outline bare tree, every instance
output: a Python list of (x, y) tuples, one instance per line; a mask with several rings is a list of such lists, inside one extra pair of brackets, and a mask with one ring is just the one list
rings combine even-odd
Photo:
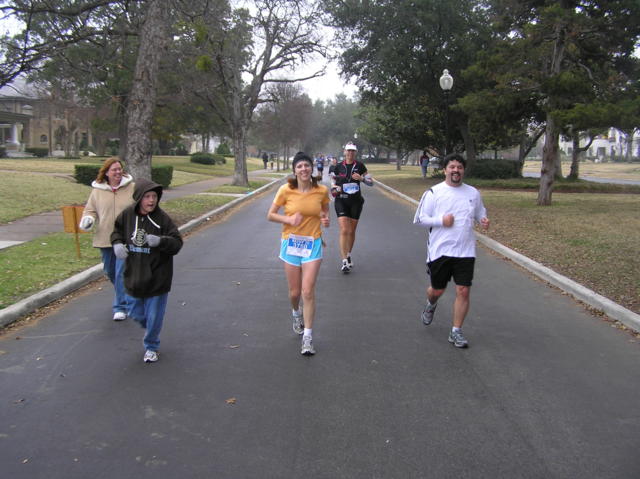
[(261, 113), (260, 119), (262, 124), (260, 129), (283, 149), (285, 159), (284, 168), (288, 168), (288, 159), (291, 148), (304, 149), (308, 136), (313, 108), (310, 98), (304, 93), (298, 84), (278, 83), (267, 87), (267, 95), (274, 101), (265, 105), (265, 109)]
[(199, 32), (201, 50), (209, 55), (207, 60), (200, 59), (199, 66), (206, 73), (208, 86), (199, 92), (200, 96), (228, 126), (231, 133), (235, 158), (233, 185), (248, 185), (246, 161), (246, 139), (255, 109), (260, 104), (270, 100), (263, 90), (263, 86), (274, 83), (293, 83), (321, 76), (325, 71), (320, 70), (305, 76), (296, 76), (291, 70), (315, 55), (325, 55), (326, 50), (321, 41), (318, 28), (322, 15), (317, 2), (301, 0), (256, 0), (246, 8), (233, 11), (227, 24), (217, 26), (217, 30), (201, 28), (206, 22), (200, 23)]

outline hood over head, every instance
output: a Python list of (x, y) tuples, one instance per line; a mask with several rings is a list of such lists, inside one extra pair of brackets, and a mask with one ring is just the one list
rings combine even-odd
[(133, 197), (137, 207), (146, 192), (152, 191), (156, 191), (158, 198), (158, 204), (162, 196), (163, 188), (162, 186), (150, 180), (146, 179), (140, 179), (135, 181), (135, 187)]

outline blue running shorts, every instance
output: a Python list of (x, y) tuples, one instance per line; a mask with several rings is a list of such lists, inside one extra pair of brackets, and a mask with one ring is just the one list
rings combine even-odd
[(313, 243), (310, 257), (305, 258), (298, 256), (287, 254), (287, 249), (288, 239), (282, 239), (281, 243), (281, 247), (279, 257), (282, 260), (287, 263), (295, 266), (299, 266), (303, 263), (319, 260), (323, 258), (322, 238), (318, 238), (313, 241)]

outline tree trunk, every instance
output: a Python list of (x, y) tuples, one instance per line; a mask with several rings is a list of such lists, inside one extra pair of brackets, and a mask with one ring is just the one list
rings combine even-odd
[(559, 145), (556, 156), (555, 161), (554, 177), (558, 180), (563, 178), (562, 170), (561, 157), (559, 147)]
[(140, 33), (140, 44), (127, 113), (127, 149), (126, 153), (129, 170), (135, 179), (144, 178), (151, 179), (151, 162), (152, 150), (151, 131), (156, 99), (159, 65), (161, 57), (164, 52), (168, 34), (168, 16), (170, 9), (165, 5), (163, 0), (152, 0), (149, 5), (144, 23)]
[(572, 137), (572, 146), (573, 146), (571, 167), (570, 168), (570, 172), (567, 178), (571, 180), (577, 180), (579, 176), (579, 162), (580, 154), (582, 151), (579, 147), (579, 135), (577, 134)]
[(542, 128), (538, 128), (538, 130), (534, 131), (531, 137), (525, 132), (522, 134), (519, 148), (518, 159), (518, 167), (520, 176), (522, 176), (525, 159), (526, 157), (536, 144), (546, 129)]
[(53, 103), (50, 101), (48, 105), (48, 147), (49, 151), (48, 156), (53, 156), (54, 145), (53, 140), (53, 120), (52, 118), (53, 114), (52, 109), (53, 111)]
[(476, 153), (475, 144), (470, 134), (467, 122), (459, 123), (459, 130), (461, 134), (465, 146), (466, 158), (467, 164), (466, 169), (470, 169), (476, 162), (477, 157)]
[(397, 148), (396, 153), (396, 158), (397, 156), (396, 165), (396, 170), (399, 171), (401, 170), (402, 160), (401, 150)]
[(241, 186), (248, 186), (248, 178), (246, 162), (246, 150), (245, 146), (246, 136), (246, 128), (242, 125), (238, 125), (233, 128), (233, 143), (235, 159), (234, 173), (232, 183), (232, 185)]
[(283, 151), (283, 164), (282, 169), (285, 170), (289, 169), (289, 167), (290, 147), (288, 143), (285, 143)]
[(559, 143), (559, 131), (552, 117), (548, 114), (545, 132), (545, 142), (543, 152), (539, 190), (537, 204), (543, 206), (547, 206), (551, 205), (552, 191), (555, 178), (556, 158), (558, 157)]

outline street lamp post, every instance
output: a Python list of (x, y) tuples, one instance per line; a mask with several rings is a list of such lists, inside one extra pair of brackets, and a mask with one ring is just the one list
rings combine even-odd
[[(358, 147), (358, 133), (356, 132), (354, 132), (353, 138), (353, 143)], [(360, 155), (359, 147), (358, 150), (356, 153), (356, 157)]]
[(453, 84), (453, 77), (449, 73), (448, 69), (444, 69), (442, 75), (439, 80), (440, 86), (444, 93), (445, 99), (445, 146), (444, 151), (445, 157), (448, 153), (449, 131), (449, 93), (452, 88)]

